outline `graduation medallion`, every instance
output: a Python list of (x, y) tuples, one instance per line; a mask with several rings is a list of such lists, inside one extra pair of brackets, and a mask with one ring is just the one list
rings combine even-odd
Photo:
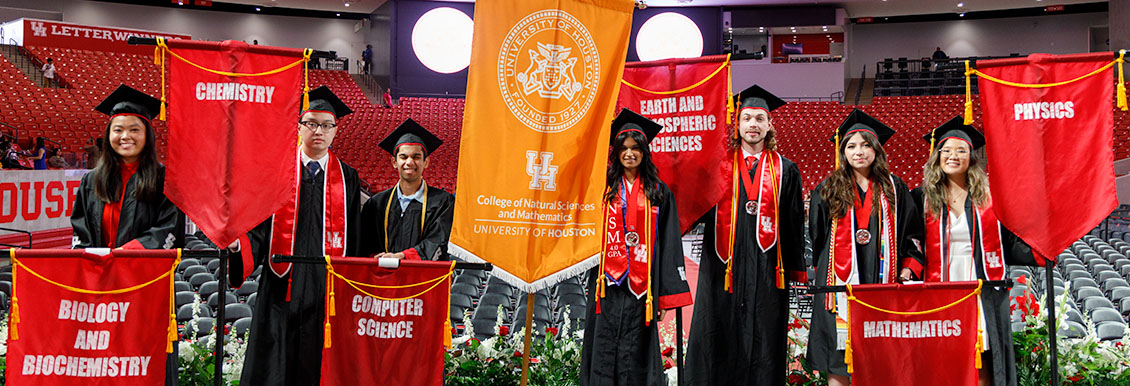
[(626, 233), (625, 240), (628, 247), (634, 247), (638, 245), (639, 241), (639, 234), (633, 231)]
[(745, 211), (750, 215), (754, 215), (756, 210), (756, 201), (751, 200), (746, 202), (745, 207)]
[(855, 238), (857, 243), (861, 245), (866, 245), (870, 243), (871, 239), (871, 235), (869, 231), (865, 229), (860, 229), (855, 232)]

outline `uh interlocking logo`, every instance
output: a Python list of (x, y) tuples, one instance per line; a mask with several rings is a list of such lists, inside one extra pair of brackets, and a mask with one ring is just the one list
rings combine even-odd
[(47, 37), (47, 28), (45, 27), (43, 22), (37, 21), (29, 21), (29, 23), (33, 33), (33, 36), (40, 37)]
[(546, 133), (560, 132), (568, 129), (584, 118), (595, 101), (600, 73), (600, 58), (593, 38), (585, 26), (569, 13), (555, 9), (532, 12), (513, 26), (503, 41), (497, 63), (498, 82), (504, 102), (517, 119), (533, 130)]
[[(529, 189), (534, 190), (555, 191), (556, 187), (556, 179), (558, 167), (550, 164), (553, 158), (553, 152), (540, 152), (529, 149), (526, 153), (526, 168), (527, 174), (531, 177)], [(539, 157), (541, 163), (537, 164)]]

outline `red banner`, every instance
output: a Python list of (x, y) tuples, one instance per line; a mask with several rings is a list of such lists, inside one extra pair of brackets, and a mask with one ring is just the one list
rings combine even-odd
[[(1024, 58), (978, 61), (979, 86), (994, 209), (1004, 225), (1015, 233), (1046, 259), (1055, 259), (1058, 254), (1096, 226), (1117, 207), (1113, 147), (1113, 71), (1101, 68), (1112, 63), (1113, 53), (1105, 52), (1059, 56), (1036, 54)], [(989, 78), (1028, 85), (1024, 88), (1000, 83)], [(1073, 81), (1052, 87), (1031, 86)]]
[(303, 89), (303, 50), (249, 45), (232, 41), (218, 42), (170, 41), (163, 57), (170, 70), (167, 101), (169, 135), (165, 194), (193, 220), (216, 245), (225, 246), (272, 215), (294, 196), (297, 161), (297, 125)]
[(175, 338), (176, 334), (171, 305), (173, 276), (178, 260), (176, 251), (116, 251), (111, 255), (107, 249), (100, 249), (103, 254), (85, 253), (93, 250), (20, 250), (12, 255), (14, 285), (9, 326), (6, 378), (9, 385), (164, 385), (167, 353), (171, 352), (170, 335)]
[(728, 115), (730, 66), (728, 56), (719, 55), (696, 58), (627, 63), (617, 102), (618, 108), (629, 108), (663, 125), (662, 131), (650, 144), (652, 159), (659, 171), (660, 177), (671, 189), (675, 195), (680, 217), (680, 228), (684, 233), (698, 219), (721, 200), (729, 190), (724, 177), (730, 174), (731, 165), (727, 162), (727, 119)]
[(450, 289), (454, 262), (399, 261), (399, 269), (379, 268), (373, 258), (342, 258), (334, 259), (327, 284), (327, 310), (326, 332), (321, 371), (321, 385), (355, 385), (360, 384), (422, 386), (442, 386), (445, 345), (451, 334), (448, 318)]
[(881, 284), (851, 286), (849, 293), (849, 334), (846, 361), (852, 374), (852, 384), (857, 386), (876, 385), (917, 385), (928, 379), (930, 384), (947, 385), (977, 385), (976, 359), (980, 356), (978, 306), (979, 282), (949, 282), (911, 285)]
[(54, 47), (86, 50), (124, 52), (134, 54), (148, 54), (153, 52), (152, 46), (130, 45), (126, 42), (130, 36), (149, 38), (181, 39), (186, 40), (192, 39), (190, 35), (153, 31), (102, 27), (35, 19), (21, 19), (23, 23), (23, 38), (22, 45)]

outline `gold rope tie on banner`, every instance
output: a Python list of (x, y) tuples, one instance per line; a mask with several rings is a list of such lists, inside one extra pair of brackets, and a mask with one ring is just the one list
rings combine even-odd
[(974, 70), (971, 69), (969, 60), (964, 60), (965, 72), (965, 87), (966, 89), (964, 111), (964, 118), (963, 123), (970, 126), (973, 122), (972, 99), (971, 88), (971, 76)]
[(726, 65), (727, 63), (727, 86), (726, 101), (727, 109), (726, 124), (730, 126), (733, 122), (733, 116), (735, 113), (735, 109), (734, 102), (728, 99), (733, 95), (732, 86), (732, 66), (730, 66), (730, 55), (732, 54), (727, 54)]
[(16, 256), (16, 249), (12, 247), (9, 251), (10, 260), (13, 264), (12, 275), (12, 293), (10, 319), (9, 340), (18, 340), (17, 324), (20, 322), (20, 317), (18, 303), (16, 279), (19, 266), (15, 266)]
[[(177, 341), (176, 328), (176, 277), (168, 277), (168, 334), (165, 345), (165, 353), (173, 353), (173, 342)], [(181, 248), (176, 248), (176, 260), (173, 261), (173, 269), (175, 270), (177, 266), (181, 266)]]
[[(452, 348), (452, 328), (450, 318), (444, 318), (443, 340), (445, 348), (450, 349)], [(450, 279), (453, 275), (453, 272), (455, 268), (455, 261), (451, 261), (448, 274), (446, 275), (448, 279), (448, 286), (447, 290), (448, 296), (448, 308), (450, 311), (451, 301), (450, 291), (451, 283)]]
[(166, 120), (166, 88), (165, 65), (167, 62), (165, 58), (165, 53), (169, 50), (164, 37), (157, 37), (157, 46), (155, 49), (155, 62), (159, 67), (159, 71), (161, 74), (161, 105), (160, 103), (158, 118), (162, 120)]
[(327, 297), (326, 306), (327, 308), (324, 325), (324, 348), (331, 348), (331, 330), (330, 317), (335, 315), (334, 292), (333, 282), (332, 278), (335, 275), (329, 254), (324, 256), (325, 259), (327, 274), (326, 280), (327, 284)]
[[(426, 289), (416, 294), (410, 296), (397, 298), (386, 298), (371, 294), (360, 288), (360, 286), (364, 286), (374, 288), (395, 288), (391, 286), (385, 287), (372, 285), (370, 284), (360, 283), (347, 278), (335, 272), (334, 271), (333, 276), (342, 280), (356, 290), (370, 297), (386, 301), (396, 301), (412, 299), (423, 295), (435, 288), (440, 284), (444, 282), (444, 280), (452, 275), (452, 271), (433, 279), (412, 285), (410, 286), (420, 286), (429, 283), (434, 283)], [(400, 288), (406, 288), (406, 286)]]
[(1118, 80), (1116, 98), (1117, 107), (1123, 111), (1127, 111), (1128, 109), (1126, 90), (1123, 67), (1126, 50), (1120, 50), (1118, 59), (1116, 59), (1118, 66)]
[(1126, 104), (1125, 85), (1122, 67), (1124, 59), (1125, 50), (1120, 50), (1118, 58), (1089, 73), (1070, 80), (1050, 83), (1028, 84), (1009, 81), (993, 77), (970, 67), (969, 62), (965, 61), (966, 69), (966, 111), (965, 124), (972, 124), (971, 80), (970, 79), (971, 75), (976, 75), (982, 79), (1009, 86), (1021, 88), (1047, 88), (1060, 86), (1070, 84), (1090, 77), (1112, 68), (1115, 64), (1119, 65), (1118, 73), (1117, 107), (1124, 111), (1127, 110)]
[(303, 59), (304, 83), (302, 105), (302, 111), (305, 111), (309, 109), (309, 94), (310, 90), (309, 83), (309, 68), (308, 64), (310, 60), (311, 55), (313, 50), (308, 48), (303, 50)]
[(668, 91), (659, 91), (649, 90), (633, 84), (625, 80), (621, 79), (620, 82), (636, 90), (653, 94), (662, 95), (670, 95), (685, 92), (698, 87), (704, 84), (716, 75), (729, 66), (729, 60), (727, 56), (727, 60), (724, 62), (708, 76), (692, 85), (680, 89)]

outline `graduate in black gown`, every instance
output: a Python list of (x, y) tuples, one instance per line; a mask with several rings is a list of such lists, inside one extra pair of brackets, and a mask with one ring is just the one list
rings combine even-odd
[(101, 247), (135, 249), (168, 249), (178, 246), (176, 224), (179, 211), (163, 192), (165, 168), (158, 160), (156, 149), (157, 138), (150, 121), (161, 105), (159, 100), (127, 86), (122, 85), (94, 109), (110, 116), (97, 166), (83, 177), (76, 195), (71, 218), (73, 232), (72, 245), (75, 249)]
[[(993, 209), (988, 177), (979, 150), (985, 143), (985, 137), (973, 127), (964, 124), (960, 115), (922, 137), (931, 144), (931, 151), (924, 169), (924, 185), (911, 191), (922, 212), (925, 225), (925, 239), (923, 243), (926, 260), (924, 279), (931, 282), (951, 281), (1002, 280), (1007, 278), (1007, 265), (1037, 266), (1037, 261), (1030, 247), (1021, 239), (1001, 225)], [(980, 294), (981, 320), (987, 350), (982, 356), (983, 365), (978, 374), (979, 384), (1001, 386), (1017, 384), (1015, 355), (1012, 344), (1012, 333), (1007, 289), (985, 286)]]
[(807, 269), (804, 259), (804, 214), (801, 175), (796, 164), (776, 152), (776, 140), (770, 112), (786, 103), (755, 84), (735, 96), (734, 101), (739, 107), (735, 135), (731, 137), (729, 151), (735, 173), (725, 176), (729, 183), (729, 193), (707, 216), (703, 248), (686, 360), (688, 385), (781, 385), (785, 383), (787, 329), (789, 306), (786, 279), (807, 283)]
[[(323, 345), (326, 268), (321, 264), (274, 264), (267, 259), (274, 254), (290, 254), (304, 256), (355, 255), (358, 225), (357, 216), (360, 204), (360, 181), (356, 171), (335, 157), (329, 150), (338, 129), (337, 120), (353, 112), (325, 86), (310, 91), (309, 108), (301, 113), (297, 125), (301, 141), (296, 168), (299, 178), (296, 198), (249, 234), (250, 249), (257, 266), (266, 265), (259, 279), (258, 298), (254, 312), (240, 385), (313, 385), (319, 382)], [(241, 267), (233, 266), (233, 272), (241, 272)], [(232, 258), (233, 265), (237, 265), (240, 259)]]
[(648, 144), (660, 131), (661, 125), (624, 108), (612, 124), (612, 144), (603, 209), (604, 242), (600, 265), (590, 272), (580, 374), (580, 385), (585, 386), (653, 386), (666, 385), (657, 326), (665, 310), (691, 305), (691, 297), (685, 275), (679, 223), (673, 192), (658, 178), (658, 170), (651, 160)]
[(418, 260), (448, 260), (446, 249), (453, 218), (454, 196), (438, 187), (429, 186), (424, 179), (424, 173), (430, 156), (443, 142), (413, 120), (409, 118), (383, 140), (379, 146), (392, 155), (392, 163), (401, 178), (395, 186), (376, 194), (366, 201), (361, 210), (361, 225), (360, 255)]
[[(925, 264), (923, 255), (915, 241), (924, 239), (922, 220), (906, 185), (901, 179), (889, 172), (886, 154), (882, 146), (894, 133), (893, 129), (857, 109), (848, 116), (835, 135), (837, 167), (811, 194), (809, 230), (813, 251), (817, 285), (896, 283), (920, 278)], [(815, 294), (807, 358), (812, 368), (829, 375), (829, 384), (833, 386), (850, 384), (850, 379), (844, 360), (844, 346), (847, 334), (845, 317), (848, 308), (845, 292), (826, 294)]]

